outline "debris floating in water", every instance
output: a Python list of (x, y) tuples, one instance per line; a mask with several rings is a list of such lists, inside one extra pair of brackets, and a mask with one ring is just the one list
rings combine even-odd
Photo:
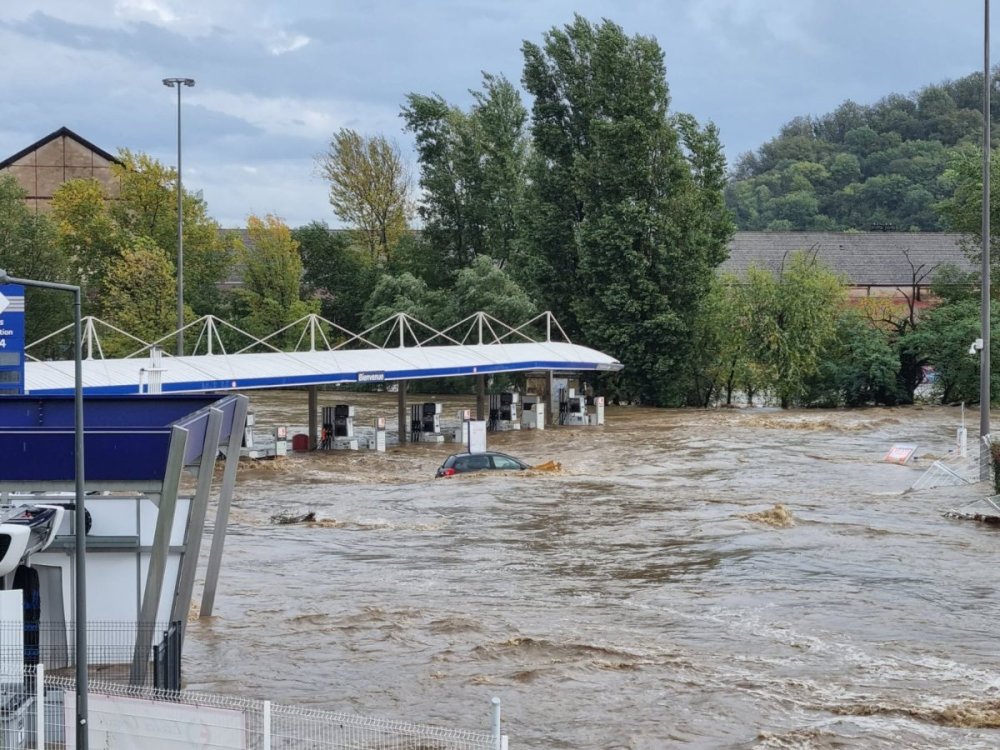
[(834, 707), (833, 713), (843, 715), (864, 716), (893, 715), (906, 716), (948, 727), (963, 728), (993, 729), (1000, 728), (1000, 700), (983, 700), (951, 705), (943, 708), (927, 707), (891, 706), (877, 704)]
[[(1000, 507), (993, 497), (987, 497), (973, 502), (959, 508), (949, 510), (943, 514), (946, 518), (962, 520), (969, 520), (992, 525), (1000, 525)], [(979, 506), (979, 510), (972, 510), (969, 506)]]
[(956, 510), (950, 510), (943, 514), (946, 518), (962, 520), (970, 520), (993, 525), (1000, 525), (1000, 514), (995, 513), (991, 514), (985, 513), (973, 513)]
[(562, 463), (552, 460), (547, 461), (547, 462), (533, 466), (532, 469), (538, 471), (544, 471), (557, 472), (562, 470)]
[(272, 523), (280, 525), (287, 525), (303, 523), (310, 523), (316, 520), (315, 512), (311, 511), (304, 514), (280, 514), (272, 515), (270, 519)]
[(787, 528), (795, 525), (795, 519), (789, 510), (783, 504), (779, 503), (772, 508), (762, 511), (742, 515), (741, 517), (751, 521), (764, 524), (778, 528)]

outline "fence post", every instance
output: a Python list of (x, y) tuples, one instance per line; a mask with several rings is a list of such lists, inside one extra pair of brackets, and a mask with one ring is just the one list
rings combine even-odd
[(36, 743), (37, 750), (44, 750), (45, 746), (45, 716), (44, 685), (44, 665), (40, 662), (35, 667), (35, 704), (35, 709), (36, 725), (35, 729)]
[(501, 702), (499, 698), (495, 696), (491, 699), (492, 709), (492, 734), (495, 750), (501, 750), (502, 745), (500, 725), (501, 707)]
[(263, 737), (262, 750), (271, 750), (271, 702), (268, 700), (263, 701), (262, 732)]

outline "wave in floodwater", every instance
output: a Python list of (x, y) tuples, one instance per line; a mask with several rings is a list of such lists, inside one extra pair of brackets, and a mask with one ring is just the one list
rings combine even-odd
[[(240, 471), (214, 618), (189, 622), (184, 673), (189, 686), (418, 722), (486, 729), (491, 696), (502, 698), (505, 730), (518, 748), (988, 748), (1000, 746), (1000, 665), (995, 636), (998, 605), (995, 529), (942, 514), (985, 493), (977, 486), (908, 489), (935, 457), (948, 455), (961, 419), (958, 409), (939, 407), (804, 412), (769, 410), (659, 410), (611, 407), (604, 427), (490, 434), (490, 446), (535, 465), (555, 462), (559, 469), (433, 479), (454, 444), (392, 446), (387, 453), (335, 452), (299, 455)], [(305, 393), (254, 394), (257, 425), (288, 424), (295, 433), (305, 422)], [(322, 395), (355, 403), (360, 425), (384, 415), (394, 428), (395, 394)], [(894, 442), (918, 445), (913, 462), (901, 467), (881, 460)], [(446, 418), (473, 400), (443, 397)], [(277, 516), (308, 521), (277, 524)]]

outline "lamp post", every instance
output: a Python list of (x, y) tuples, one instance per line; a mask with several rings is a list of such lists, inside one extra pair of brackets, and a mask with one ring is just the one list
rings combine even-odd
[(195, 80), (190, 78), (166, 78), (161, 81), (165, 86), (177, 89), (177, 242), (177, 335), (176, 354), (181, 357), (184, 353), (183, 342), (184, 311), (183, 290), (183, 206), (181, 160), (182, 153), (181, 144), (181, 91), (184, 86), (191, 87), (195, 86)]
[(986, 441), (991, 432), (990, 423), (991, 390), (990, 355), (991, 320), (990, 305), (990, 231), (991, 111), (991, 85), (989, 33), (990, 14), (989, 9), (989, 0), (984, 0), (984, 60), (983, 101), (983, 149), (982, 234), (981, 333), (982, 338), (980, 384), (980, 480), (989, 480), (990, 448)]
[(0, 284), (12, 284), (71, 292), (74, 296), (74, 419), (75, 484), (75, 567), (76, 673), (76, 747), (80, 750), (88, 750), (87, 724), (88, 720), (87, 698), (88, 693), (87, 643), (86, 586), (86, 524), (84, 466), (84, 436), (82, 379), (81, 290), (79, 286), (25, 279), (9, 276), (6, 270), (0, 269)]

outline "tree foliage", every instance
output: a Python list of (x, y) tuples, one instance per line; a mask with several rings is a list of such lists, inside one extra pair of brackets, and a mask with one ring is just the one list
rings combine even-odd
[(759, 364), (752, 355), (750, 348), (753, 321), (749, 287), (732, 274), (720, 274), (714, 278), (708, 293), (702, 298), (694, 327), (694, 346), (688, 360), (689, 404), (708, 407), (715, 398), (731, 406), (736, 392), (741, 391), (751, 400), (762, 382)]
[[(319, 301), (303, 301), (300, 296), (302, 265), (297, 242), (293, 239), (291, 231), (279, 218), (269, 214), (263, 218), (251, 215), (247, 222), (248, 244), (239, 244), (238, 249), (244, 268), (244, 284), (236, 293), (234, 304), (238, 325), (248, 332), (261, 337), (271, 334), (308, 314), (319, 311)], [(298, 333), (289, 331), (270, 342), (276, 345), (292, 345)]]
[(854, 407), (872, 404), (895, 405), (906, 398), (900, 386), (900, 358), (898, 348), (894, 346), (884, 330), (876, 326), (856, 308), (843, 308), (836, 322), (836, 333), (820, 362), (816, 372), (807, 379), (805, 392), (802, 398), (803, 405), (831, 407), (845, 406)]
[(501, 268), (488, 256), (480, 255), (471, 266), (458, 272), (452, 294), (449, 294), (451, 319), (456, 322), (478, 311), (485, 312), (515, 328), (526, 322), (537, 313), (535, 305), (525, 291)]
[[(165, 252), (150, 237), (138, 236), (116, 257), (107, 270), (102, 301), (103, 314), (119, 328), (145, 341), (155, 341), (176, 328), (176, 288), (173, 265)], [(116, 334), (110, 334), (102, 338), (104, 356), (119, 357), (132, 353), (140, 346), (134, 342)]]
[(723, 260), (731, 226), (722, 204), (724, 163), (716, 129), (711, 124), (701, 129), (690, 116), (671, 116), (662, 50), (653, 38), (629, 35), (609, 20), (595, 26), (578, 15), (572, 24), (547, 32), (542, 45), (524, 42), (524, 86), (534, 97), (531, 126), (533, 145), (519, 268), (532, 291), (575, 333), (581, 333), (586, 343), (617, 355), (626, 367), (623, 386), (629, 395), (653, 403), (678, 403), (686, 390), (677, 378), (690, 352), (692, 327), (701, 297), (707, 292), (715, 267)]
[[(907, 336), (906, 344), (934, 368), (935, 376), (933, 387), (936, 396), (944, 403), (979, 403), (980, 375), (980, 357), (968, 354), (970, 343), (980, 335), (980, 306), (976, 299), (968, 298), (944, 303), (926, 314), (920, 328)], [(991, 373), (991, 393), (996, 394), (1000, 385), (1000, 374), (995, 367)], [(991, 361), (1000, 361), (1000, 342), (994, 336), (991, 347)], [(1000, 317), (994, 305), (991, 324), (995, 329), (1000, 323)]]
[[(33, 214), (27, 207), (24, 200), (26, 194), (12, 175), (0, 174), (0, 267), (17, 277), (67, 283), (75, 281), (66, 258), (59, 245), (58, 236), (53, 222), (46, 216)], [(25, 336), (28, 344), (71, 322), (72, 318), (71, 300), (67, 294), (28, 287), (25, 291)], [(35, 356), (51, 355), (57, 353), (50, 349), (45, 351), (32, 351)]]
[[(448, 322), (441, 319), (445, 301), (444, 296), (429, 289), (426, 283), (409, 273), (405, 272), (397, 276), (382, 275), (375, 287), (363, 310), (362, 317), (362, 325), (366, 328), (376, 325), (398, 313), (405, 313), (430, 326), (442, 325)], [(394, 345), (395, 341), (385, 341), (386, 346)]]
[(469, 265), (480, 255), (489, 255), (501, 268), (508, 260), (518, 236), (518, 220), (525, 183), (527, 140), (524, 130), (527, 114), (516, 88), (504, 78), (484, 73), (482, 91), (470, 91), (475, 101), (469, 112), (464, 112), (436, 95), (409, 94), (402, 113), (407, 129), (415, 135), (421, 174), (422, 197), (418, 210), (424, 224), (424, 235), (431, 248), (452, 273)]
[[(177, 207), (176, 172), (144, 153), (121, 149), (118, 154), (120, 163), (112, 166), (120, 186), (118, 198), (109, 204), (109, 213), (120, 231), (131, 237), (147, 237), (160, 247), (173, 265), (177, 262)], [(182, 201), (183, 218), (184, 290), (185, 302), (197, 316), (218, 311), (221, 301), (218, 283), (224, 280), (232, 264), (234, 250), (231, 237), (221, 234), (219, 224), (209, 216), (207, 204), (200, 195), (185, 192)]]
[(746, 282), (747, 304), (750, 318), (748, 347), (762, 377), (761, 385), (776, 396), (783, 407), (800, 401), (807, 392), (809, 379), (815, 376), (837, 334), (837, 322), (846, 301), (846, 288), (844, 280), (816, 261), (814, 256), (804, 252), (793, 254), (778, 274), (755, 267), (749, 269)]
[[(121, 163), (113, 166), (121, 187), (118, 198), (110, 200), (96, 180), (68, 180), (54, 192), (52, 216), (57, 228), (61, 249), (71, 266), (71, 275), (84, 289), (87, 314), (99, 315), (112, 323), (119, 324), (113, 316), (121, 311), (106, 309), (110, 269), (121, 260), (126, 252), (137, 247), (158, 247), (171, 266), (176, 280), (177, 236), (177, 208), (176, 173), (147, 155), (122, 149), (119, 153)], [(185, 194), (183, 200), (185, 307), (195, 314), (218, 313), (223, 300), (217, 286), (226, 276), (232, 264), (232, 242), (222, 236), (217, 223), (209, 217), (206, 203), (200, 196)]]
[(406, 164), (397, 146), (382, 135), (367, 137), (343, 127), (333, 135), (327, 152), (319, 160), (320, 171), (330, 184), (330, 202), (336, 216), (354, 228), (374, 261), (385, 262), (391, 255), (393, 249), (407, 228), (410, 211), (409, 189), (410, 185)]
[(320, 303), (320, 315), (351, 331), (360, 331), (361, 312), (374, 287), (379, 275), (376, 265), (367, 251), (351, 243), (348, 233), (332, 231), (324, 222), (314, 222), (292, 231), (292, 237), (298, 244), (303, 266), (304, 296), (318, 299)]
[[(726, 190), (726, 200), (741, 230), (867, 230), (874, 226), (890, 226), (900, 231), (939, 231), (949, 226), (936, 209), (938, 203), (950, 197), (949, 169), (958, 155), (963, 154), (981, 138), (982, 73), (925, 88), (911, 96), (891, 95), (870, 106), (847, 101), (831, 113), (816, 118), (798, 117), (783, 127), (779, 135), (752, 153), (743, 154), (737, 162)], [(993, 102), (993, 117), (1000, 115), (997, 103)]]
[(71, 180), (64, 183), (55, 191), (52, 201), (52, 217), (56, 224), (62, 251), (71, 267), (71, 275), (83, 288), (86, 302), (90, 313), (100, 314), (100, 295), (107, 270), (121, 252), (127, 240), (127, 234), (123, 233), (108, 210), (107, 198), (101, 185), (95, 180)]

